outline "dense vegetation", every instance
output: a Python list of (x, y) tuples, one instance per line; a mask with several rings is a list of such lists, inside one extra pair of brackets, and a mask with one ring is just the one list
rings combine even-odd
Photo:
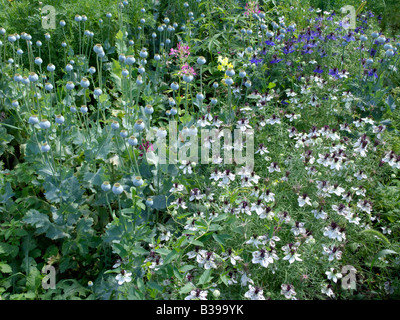
[[(0, 299), (398, 299), (400, 295), (400, 177), (400, 124), (399, 49), (397, 1), (239, 1), (198, 0), (184, 1), (54, 1), (42, 2), (1, 0), (0, 36)], [(46, 288), (48, 267), (55, 267), (56, 288)], [(351, 28), (351, 17), (339, 9), (346, 5), (355, 6), (355, 29)], [(55, 7), (55, 29), (45, 28), (52, 20), (44, 5)], [(204, 149), (212, 155), (208, 164), (202, 160)], [(163, 161), (162, 147), (168, 160), (177, 158), (183, 161)], [(198, 143), (197, 153), (185, 152)], [(226, 161), (230, 152), (235, 156), (232, 162)]]

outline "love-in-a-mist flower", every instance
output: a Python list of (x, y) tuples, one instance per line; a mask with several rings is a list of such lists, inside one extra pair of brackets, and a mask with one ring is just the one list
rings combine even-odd
[(127, 272), (124, 270), (122, 270), (116, 277), (116, 279), (118, 283), (118, 285), (122, 285), (126, 282), (127, 283), (131, 282), (132, 278), (131, 279), (132, 274), (131, 272)]
[(258, 287), (255, 287), (250, 284), (248, 287), (249, 289), (244, 295), (245, 297), (250, 299), (253, 300), (265, 300), (265, 297), (263, 296), (263, 292), (262, 288)]

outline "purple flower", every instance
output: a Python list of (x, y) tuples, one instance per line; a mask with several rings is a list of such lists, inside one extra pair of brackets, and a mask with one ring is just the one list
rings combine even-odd
[(250, 62), (256, 64), (256, 66), (257, 66), (264, 61), (262, 60), (264, 59), (259, 58), (261, 59), (258, 59), (254, 57), (254, 58), (250, 60)]
[(321, 68), (322, 67), (318, 65), (317, 68), (312, 72), (317, 73), (319, 73), (320, 74), (324, 72), (325, 71)]
[(273, 56), (273, 60), (270, 61), (270, 64), (273, 64), (278, 63), (284, 59), (279, 59), (278, 60), (277, 55), (273, 55), (272, 58)]
[(269, 40), (265, 41), (266, 44), (270, 46), (274, 46), (275, 44), (273, 41)]

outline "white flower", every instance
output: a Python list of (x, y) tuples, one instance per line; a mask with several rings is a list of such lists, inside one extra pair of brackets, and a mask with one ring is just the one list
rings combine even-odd
[(255, 264), (259, 264), (264, 267), (267, 268), (269, 264), (270, 264), (274, 263), (274, 259), (277, 260), (279, 259), (277, 255), (276, 255), (272, 249), (271, 253), (264, 249), (259, 250), (261, 251), (256, 251), (252, 253), (253, 258), (252, 261)]
[(334, 268), (330, 268), (330, 271), (326, 271), (325, 273), (327, 276), (328, 280), (331, 280), (335, 282), (336, 284), (337, 282), (337, 280), (342, 278), (342, 274), (340, 273), (334, 273)]
[(131, 272), (127, 272), (123, 270), (121, 273), (116, 276), (116, 280), (118, 281), (118, 285), (121, 285), (125, 283), (126, 281), (127, 283), (131, 282), (132, 278), (131, 277), (132, 273)]
[(263, 291), (262, 289), (258, 287), (254, 287), (251, 285), (248, 286), (249, 289), (245, 294), (244, 296), (252, 300), (265, 300), (265, 298), (263, 295)]
[(191, 291), (189, 296), (185, 297), (185, 300), (207, 300), (207, 297), (206, 299), (208, 292), (206, 291), (204, 291), (200, 289), (196, 289)]

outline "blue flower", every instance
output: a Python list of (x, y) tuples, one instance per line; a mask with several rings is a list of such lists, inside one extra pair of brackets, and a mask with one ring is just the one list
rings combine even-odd
[(319, 73), (320, 74), (324, 72), (324, 70), (320, 67), (322, 66), (317, 66), (317, 68), (312, 72), (317, 73)]

